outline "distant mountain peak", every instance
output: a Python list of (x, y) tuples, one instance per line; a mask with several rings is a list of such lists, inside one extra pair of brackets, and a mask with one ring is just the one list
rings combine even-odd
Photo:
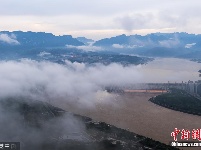
[(86, 45), (91, 45), (89, 44), (94, 43), (94, 40), (86, 38), (87, 37), (77, 37), (76, 39), (81, 42), (85, 44)]
[[(24, 48), (50, 48), (65, 47), (65, 45), (81, 46), (85, 44), (84, 43), (79, 41), (75, 38), (74, 38), (70, 35), (66, 35), (58, 36), (51, 34), (53, 33), (38, 32), (26, 31), (28, 32), (19, 31), (15, 31), (11, 32), (7, 31), (1, 31), (0, 34), (0, 48), (7, 48), (7, 47), (11, 48), (11, 47), (15, 48), (17, 46), (23, 49)], [(14, 43), (20, 43), (20, 46), (19, 44), (11, 44)]]

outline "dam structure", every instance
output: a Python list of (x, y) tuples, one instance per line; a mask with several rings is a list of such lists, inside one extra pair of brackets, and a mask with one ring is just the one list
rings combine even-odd
[[(153, 91), (160, 93), (167, 92), (170, 90), (168, 89), (174, 88), (183, 90), (196, 97), (200, 99), (201, 99), (201, 80), (195, 81), (196, 82), (188, 80), (190, 81), (186, 82), (183, 82), (183, 81), (179, 83), (179, 82), (170, 83), (172, 82), (163, 83), (142, 83), (130, 84), (130, 85), (125, 87), (121, 87), (122, 90), (128, 92), (155, 92)], [(110, 91), (120, 91), (120, 89), (116, 87), (111, 87), (106, 89), (110, 89)]]

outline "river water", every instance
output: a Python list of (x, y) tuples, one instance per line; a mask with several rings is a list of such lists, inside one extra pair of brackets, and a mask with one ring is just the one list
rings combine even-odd
[(185, 82), (190, 80), (193, 81), (199, 80), (199, 74), (198, 70), (200, 70), (201, 68), (201, 64), (199, 63), (188, 60), (175, 58), (156, 58), (155, 60), (145, 65), (140, 65), (139, 64), (138, 69), (142, 74), (145, 83), (146, 82), (158, 83), (165, 82), (180, 82), (184, 81)]

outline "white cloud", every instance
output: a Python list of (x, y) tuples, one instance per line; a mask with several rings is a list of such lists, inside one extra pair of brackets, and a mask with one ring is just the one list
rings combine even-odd
[(43, 56), (52, 55), (50, 53), (43, 51), (45, 52), (40, 52), (38, 55), (38, 56), (43, 57)]
[[(199, 79), (197, 70), (201, 69), (200, 68), (200, 64), (186, 60), (174, 59), (158, 59), (152, 62), (151, 62), (146, 65), (135, 66), (133, 65), (125, 67), (121, 65), (117, 64), (111, 64), (106, 66), (101, 64), (96, 64), (92, 66), (88, 66), (82, 63), (72, 63), (66, 60), (66, 65), (62, 65), (49, 62), (39, 62), (28, 60), (23, 60), (18, 62), (14, 61), (0, 62), (0, 97), (13, 96), (27, 96), (32, 97), (36, 99), (43, 100), (63, 100), (69, 102), (78, 102), (84, 106), (92, 106), (96, 100), (98, 90), (99, 91), (103, 91), (105, 86), (125, 86), (137, 83), (162, 82), (168, 82), (166, 81), (174, 82), (189, 81), (187, 80)], [(184, 66), (183, 64), (189, 64)]]
[(103, 48), (98, 46), (93, 46), (92, 44), (94, 43), (89, 44), (91, 45), (76, 46), (70, 45), (66, 45), (67, 48), (73, 48), (80, 49), (86, 51), (98, 51), (105, 50)]
[(20, 44), (17, 40), (15, 35), (13, 34), (10, 35), (10, 36), (6, 34), (0, 34), (0, 41), (4, 42), (8, 44), (19, 45)]
[(195, 45), (197, 44), (195, 43), (190, 43), (192, 44), (187, 44), (186, 43), (185, 48), (190, 48), (194, 46)]
[(138, 47), (143, 47), (139, 45), (140, 46), (136, 45), (123, 45), (117, 44), (113, 44), (112, 46), (113, 48), (122, 49), (126, 48), (127, 49), (132, 49)]
[(124, 48), (124, 46), (119, 44), (113, 44), (112, 47), (120, 49)]
[(178, 46), (180, 43), (179, 39), (175, 36), (175, 37), (168, 40), (165, 40), (159, 41), (160, 46), (168, 48), (170, 48)]
[(56, 99), (65, 100), (69, 102), (76, 101), (86, 106), (93, 106), (95, 99), (97, 91), (102, 91), (105, 86), (115, 85), (118, 86), (124, 85), (136, 82), (140, 79), (140, 75), (136, 69), (135, 70), (136, 66), (126, 67), (117, 64), (113, 64), (106, 66), (98, 64), (94, 66), (87, 66), (82, 63), (72, 63), (66, 60), (66, 65), (61, 65), (53, 63), (47, 62), (38, 62), (27, 60), (23, 60), (19, 62), (12, 61), (4, 62), (0, 62), (0, 97), (13, 96), (30, 96), (36, 99), (45, 100), (54, 100)]

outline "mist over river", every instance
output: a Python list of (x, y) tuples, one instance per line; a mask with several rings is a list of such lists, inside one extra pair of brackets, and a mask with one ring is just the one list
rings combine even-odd
[(152, 61), (145, 65), (138, 65), (139, 69), (143, 76), (144, 82), (150, 82), (154, 83), (167, 82), (169, 81), (174, 83), (175, 82), (182, 82), (182, 81), (186, 82), (190, 80), (192, 81), (196, 81), (199, 80), (199, 74), (198, 70), (200, 70), (201, 68), (201, 64), (199, 63), (184, 59), (172, 58), (156, 58), (156, 59)]

